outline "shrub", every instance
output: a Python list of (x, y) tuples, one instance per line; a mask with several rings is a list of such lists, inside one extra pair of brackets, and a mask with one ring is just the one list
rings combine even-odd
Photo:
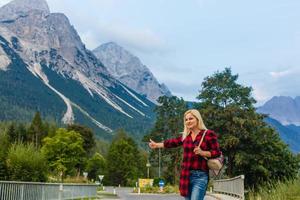
[(48, 172), (45, 158), (44, 157), (32, 144), (13, 144), (9, 149), (6, 161), (7, 167), (9, 174), (9, 178), (10, 180), (19, 181), (26, 181), (43, 182), (47, 180), (47, 172)]

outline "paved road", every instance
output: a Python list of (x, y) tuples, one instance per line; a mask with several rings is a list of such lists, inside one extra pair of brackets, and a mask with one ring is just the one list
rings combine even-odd
[[(116, 187), (115, 189), (117, 194), (119, 198), (118, 200), (185, 200), (180, 195), (176, 194), (140, 194), (132, 193), (133, 188), (125, 188), (121, 187), (121, 188)], [(113, 193), (113, 187), (106, 187), (105, 191), (106, 190), (108, 192)], [(205, 200), (216, 200), (215, 198), (208, 196), (207, 197), (206, 195)], [(110, 198), (111, 199), (104, 199), (107, 200), (114, 200)]]

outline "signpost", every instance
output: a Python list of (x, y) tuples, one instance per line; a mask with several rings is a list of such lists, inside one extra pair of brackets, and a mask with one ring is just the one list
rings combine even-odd
[(159, 183), (160, 190), (162, 193), (163, 190), (163, 186), (164, 188), (165, 182), (162, 180), (160, 180)]
[(103, 191), (104, 189), (102, 182), (102, 181), (104, 177), (104, 175), (98, 175), (100, 182), (100, 186), (101, 184)]
[(147, 177), (149, 180), (149, 176), (151, 164), (150, 165), (149, 159), (146, 165), (147, 169)]

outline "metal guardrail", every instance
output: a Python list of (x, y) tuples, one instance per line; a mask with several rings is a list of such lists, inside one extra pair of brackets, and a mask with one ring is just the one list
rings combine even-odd
[(61, 200), (70, 199), (91, 198), (97, 196), (97, 185), (93, 184), (70, 184), (48, 183), (22, 182), (8, 181), (0, 181), (0, 200)]
[(243, 200), (245, 199), (244, 194), (244, 182), (245, 176), (243, 175), (241, 175), (233, 178), (216, 180), (213, 183), (213, 192), (225, 194), (237, 197), (238, 198)]

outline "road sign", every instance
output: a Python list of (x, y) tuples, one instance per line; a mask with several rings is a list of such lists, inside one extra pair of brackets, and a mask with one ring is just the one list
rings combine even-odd
[(164, 187), (165, 184), (163, 180), (160, 180), (159, 182), (159, 186), (162, 187)]

